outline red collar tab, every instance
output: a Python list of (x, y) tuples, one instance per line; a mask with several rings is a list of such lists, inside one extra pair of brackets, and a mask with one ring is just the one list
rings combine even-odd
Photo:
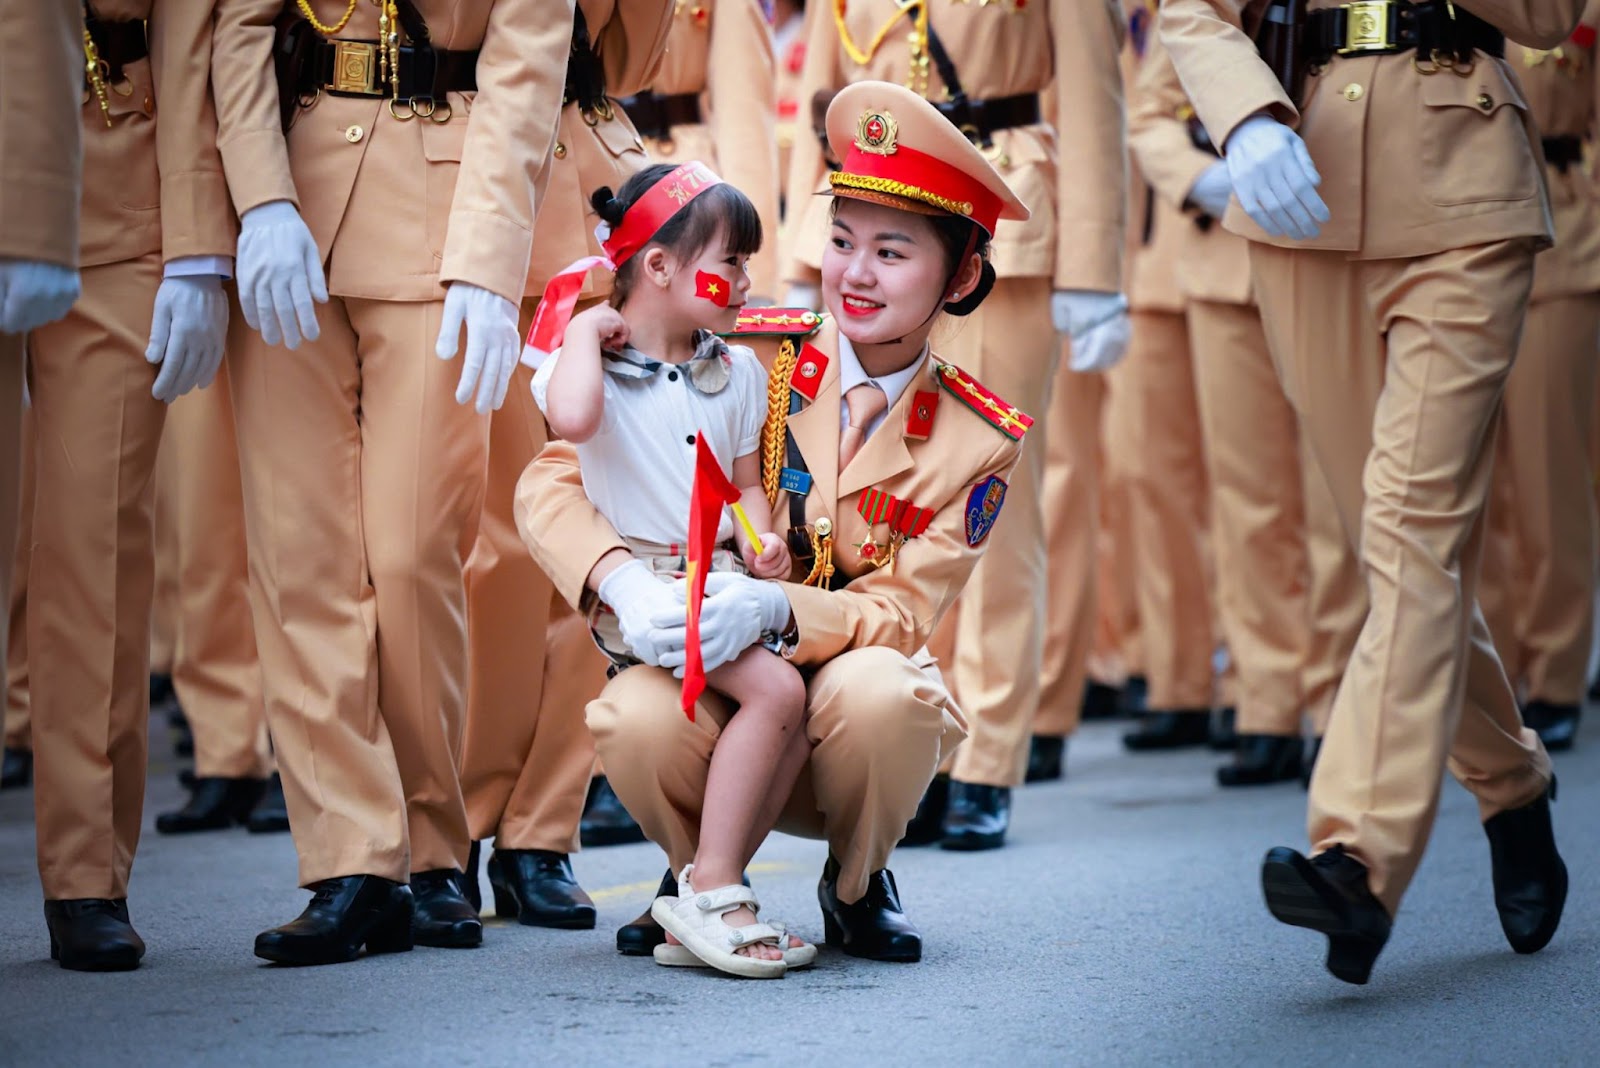
[(1020, 441), (1034, 422), (1032, 418), (999, 397), (953, 364), (938, 364), (936, 374), (940, 385), (982, 418), (1014, 441)]
[(1596, 27), (1580, 23), (1571, 34), (1570, 39), (1573, 44), (1582, 49), (1589, 49), (1595, 45), (1597, 37), (1597, 31)]
[(790, 388), (810, 402), (815, 400), (829, 364), (829, 358), (819, 350), (808, 343), (801, 348), (790, 381)]
[(723, 181), (708, 166), (698, 161), (690, 161), (678, 167), (654, 184), (624, 215), (616, 230), (601, 243), (614, 268), (618, 268), (635, 254), (644, 248), (661, 228), (694, 198)]
[(940, 395), (936, 390), (919, 390), (914, 393), (911, 405), (908, 411), (904, 436), (911, 439), (925, 440), (931, 433), (937, 411)]

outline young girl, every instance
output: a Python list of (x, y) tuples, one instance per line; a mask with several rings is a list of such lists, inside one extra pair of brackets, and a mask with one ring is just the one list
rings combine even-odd
[[(629, 179), (617, 194), (601, 188), (591, 200), (602, 221), (601, 240), (617, 273), (610, 302), (579, 313), (566, 328), (564, 345), (540, 364), (532, 389), (554, 433), (576, 444), (586, 495), (626, 541), (635, 559), (607, 576), (588, 618), (597, 643), (619, 669), (657, 661), (649, 633), (683, 617), (684, 600), (667, 585), (683, 579), (697, 436), (702, 435), (720, 463), (727, 465), (762, 544), (733, 547), (733, 522), (723, 513), (712, 571), (746, 570), (759, 579), (787, 579), (792, 561), (782, 539), (774, 532), (760, 476), (759, 437), (766, 414), (766, 373), (750, 349), (725, 345), (715, 331), (731, 331), (750, 285), (744, 264), (762, 242), (761, 223), (749, 199), (698, 163), (650, 166)], [(741, 884), (742, 871), (773, 824), (809, 753), (802, 722), (806, 689), (795, 667), (759, 644), (707, 673), (708, 685), (738, 706), (738, 712), (720, 734), (710, 766), (696, 858), (680, 875), (680, 898), (658, 903), (658, 921), (702, 961), (728, 973), (764, 979), (783, 975), (791, 941), (781, 928), (757, 922), (755, 896)], [(544, 298), (560, 318), (563, 287), (559, 276)], [(606, 604), (609, 592), (620, 603), (649, 606), (620, 617)], [(553, 333), (546, 322), (535, 322), (532, 349)], [(815, 950), (796, 945), (788, 956), (796, 964)], [(589, 265), (581, 260), (565, 278), (580, 278)], [(576, 283), (564, 287), (568, 308)]]

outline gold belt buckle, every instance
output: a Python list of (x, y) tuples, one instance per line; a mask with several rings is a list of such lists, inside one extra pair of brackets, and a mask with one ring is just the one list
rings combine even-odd
[(332, 83), (327, 86), (330, 91), (370, 95), (382, 95), (378, 82), (378, 47), (375, 43), (339, 40), (335, 43), (335, 57)]
[(1389, 49), (1395, 47), (1390, 34), (1389, 20), (1390, 0), (1365, 0), (1344, 6), (1346, 17), (1346, 45), (1337, 51), (1341, 55)]

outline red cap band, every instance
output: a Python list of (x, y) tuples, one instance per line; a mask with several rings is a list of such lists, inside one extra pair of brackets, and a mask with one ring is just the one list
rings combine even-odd
[(1004, 205), (1002, 199), (987, 187), (963, 171), (933, 156), (901, 144), (890, 154), (867, 152), (853, 145), (840, 171), (831, 178), (833, 185), (886, 193), (920, 201), (969, 218), (992, 236)]

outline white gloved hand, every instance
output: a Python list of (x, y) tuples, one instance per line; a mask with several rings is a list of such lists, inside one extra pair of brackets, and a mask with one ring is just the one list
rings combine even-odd
[(314, 239), (295, 206), (286, 201), (273, 201), (250, 209), (242, 215), (237, 258), (238, 295), (244, 319), (270, 345), (283, 344), (291, 350), (298, 347), (302, 339), (316, 340), (320, 334), (313, 301), (326, 304), (328, 293), (319, 252)]
[(517, 305), (493, 292), (468, 283), (451, 282), (447, 290), (441, 328), (436, 344), (436, 353), (440, 359), (449, 360), (457, 354), (462, 326), (468, 332), (463, 367), (455, 397), (459, 404), (469, 403), (476, 391), (476, 410), (483, 414), (500, 408), (506, 396), (510, 378), (522, 355)]
[(641, 560), (630, 560), (608, 574), (600, 583), (596, 591), (600, 598), (616, 614), (623, 637), (633, 655), (649, 666), (659, 666), (663, 648), (655, 639), (656, 632), (651, 620), (660, 615), (677, 614), (682, 625), (683, 600), (673, 592), (673, 587), (657, 578)]
[(148, 362), (162, 365), (151, 391), (156, 399), (169, 403), (193, 389), (206, 387), (213, 381), (224, 354), (229, 309), (219, 276), (212, 275), (166, 277), (160, 285), (155, 300), (151, 335), (145, 355)]
[(1057, 332), (1071, 338), (1070, 369), (1075, 372), (1104, 372), (1119, 363), (1126, 352), (1130, 334), (1126, 299), (1122, 294), (1083, 290), (1057, 290), (1052, 293), (1051, 304), (1052, 319)]
[(1222, 219), (1229, 205), (1233, 190), (1228, 164), (1219, 159), (1208, 166), (1195, 181), (1188, 194), (1187, 201), (1205, 214), (1217, 220)]
[(1285, 125), (1265, 115), (1258, 115), (1241, 122), (1227, 140), (1225, 158), (1235, 193), (1247, 215), (1269, 234), (1303, 240), (1317, 237), (1321, 224), (1331, 218), (1327, 207), (1316, 190), (1322, 180), (1302, 139)]
[(60, 319), (65, 316), (80, 294), (80, 279), (78, 270), (56, 264), (33, 260), (0, 258), (0, 333), (21, 334)]
[[(715, 572), (707, 576), (705, 597), (700, 613), (700, 637), (703, 666), (708, 673), (738, 657), (744, 650), (760, 641), (764, 632), (780, 633), (787, 628), (791, 615), (791, 605), (780, 583), (759, 580), (737, 572)], [(684, 607), (687, 583), (674, 585), (675, 603), (671, 611), (658, 614), (653, 621), (663, 647), (659, 666), (672, 669), (675, 676), (682, 678), (686, 661), (686, 621)]]
[(814, 311), (819, 311), (821, 303), (821, 291), (819, 285), (807, 283), (792, 283), (786, 292), (783, 306), (791, 308), (807, 308)]

